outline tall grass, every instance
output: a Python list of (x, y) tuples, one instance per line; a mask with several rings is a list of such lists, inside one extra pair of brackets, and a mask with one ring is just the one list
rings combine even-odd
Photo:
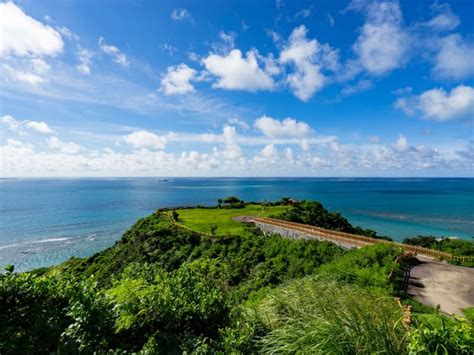
[(292, 282), (287, 286), (275, 290), (270, 296), (266, 298), (249, 313), (260, 326), (262, 337), (257, 340), (257, 346), (265, 353), (331, 354), (366, 354), (370, 353), (399, 354), (406, 353), (404, 341), (405, 333), (401, 320), (403, 316), (402, 311), (391, 296), (377, 295), (354, 285), (342, 285), (335, 282), (313, 278), (306, 278)]

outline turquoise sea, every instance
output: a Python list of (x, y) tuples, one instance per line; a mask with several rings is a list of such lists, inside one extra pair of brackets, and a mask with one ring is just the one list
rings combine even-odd
[(0, 179), (0, 266), (10, 263), (15, 265), (17, 271), (57, 264), (73, 256), (84, 257), (111, 246), (138, 218), (146, 216), (159, 207), (190, 205), (214, 205), (218, 198), (235, 195), (247, 201), (275, 200), (287, 196), (299, 199), (319, 199), (328, 209), (342, 212), (353, 224), (376, 230), (380, 234), (390, 236), (400, 242), (404, 237), (417, 235), (454, 236), (467, 239), (474, 238), (474, 179), (440, 178), (387, 179), (383, 178), (174, 178), (167, 179), (149, 178), (124, 178), (92, 179)]

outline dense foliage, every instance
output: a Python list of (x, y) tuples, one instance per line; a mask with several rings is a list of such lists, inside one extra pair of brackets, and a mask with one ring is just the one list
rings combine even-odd
[[(158, 213), (138, 221), (115, 246), (86, 259), (72, 259), (56, 267), (27, 273), (14, 273), (11, 266), (0, 277), (0, 354), (32, 353), (52, 353), (135, 352), (144, 354), (165, 353), (250, 353), (262, 352), (317, 353), (408, 353), (442, 353), (442, 349), (462, 353), (472, 345), (472, 325), (466, 321), (451, 320), (432, 326), (421, 322), (411, 327), (402, 326), (403, 309), (393, 300), (400, 290), (401, 274), (406, 261), (397, 247), (381, 244), (347, 252), (330, 243), (313, 240), (291, 240), (276, 236), (247, 235), (243, 236), (206, 236), (174, 226), (166, 215)], [(315, 217), (317, 207), (309, 213), (300, 210), (302, 220)], [(332, 221), (339, 220), (341, 227), (348, 226), (337, 216)], [(320, 223), (333, 223), (323, 216)], [(430, 314), (437, 319), (445, 319), (435, 314)]]
[(302, 202), (291, 203), (291, 208), (289, 208), (284, 212), (273, 217), (292, 222), (308, 224), (327, 229), (366, 236), (374, 238), (378, 238), (388, 240), (392, 240), (387, 237), (378, 236), (375, 231), (368, 229), (364, 229), (358, 226), (355, 227), (351, 225), (347, 219), (342, 216), (339, 212), (330, 212), (318, 201), (300, 201)]
[(452, 254), (456, 256), (463, 256), (468, 257), (464, 260), (454, 260), (455, 264), (456, 262), (465, 266), (469, 266), (474, 267), (474, 241), (467, 240), (454, 238), (438, 238), (431, 236), (416, 236), (418, 237), (406, 238), (403, 243), (419, 246), (442, 251)]

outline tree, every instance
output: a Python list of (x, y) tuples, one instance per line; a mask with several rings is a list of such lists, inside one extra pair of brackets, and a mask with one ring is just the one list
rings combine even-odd
[(223, 202), (223, 201), (220, 197), (217, 201), (218, 203), (218, 207), (221, 208), (221, 206)]
[(224, 203), (229, 204), (239, 203), (240, 201), (237, 197), (233, 196), (230, 196), (228, 197), (223, 200)]

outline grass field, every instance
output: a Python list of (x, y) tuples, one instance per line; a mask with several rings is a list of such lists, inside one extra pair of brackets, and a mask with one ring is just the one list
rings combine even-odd
[(238, 209), (204, 209), (198, 208), (178, 210), (179, 216), (179, 223), (184, 225), (196, 231), (210, 233), (211, 231), (211, 225), (215, 225), (217, 228), (215, 232), (216, 235), (240, 235), (242, 236), (251, 234), (250, 230), (243, 223), (233, 220), (234, 217), (241, 216), (250, 216), (267, 217), (274, 214), (277, 214), (285, 210), (288, 206), (274, 206), (248, 205), (244, 208)]

